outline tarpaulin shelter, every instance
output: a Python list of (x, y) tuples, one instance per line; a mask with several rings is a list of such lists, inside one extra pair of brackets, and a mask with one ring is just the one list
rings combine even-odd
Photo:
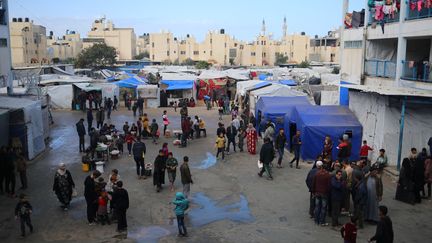
[(121, 88), (131, 88), (135, 89), (138, 85), (144, 85), (147, 83), (140, 78), (136, 76), (131, 76), (133, 77), (129, 77), (129, 78), (114, 82), (112, 83), (117, 85)]
[(267, 86), (271, 85), (271, 83), (267, 81), (251, 80), (247, 81), (243, 81), (237, 82), (236, 87), (236, 94), (234, 100), (241, 104), (245, 101), (245, 96), (247, 92), (248, 91), (252, 89), (258, 89)]
[(160, 96), (159, 87), (156, 85), (139, 85), (137, 88), (137, 92), (138, 96), (143, 98), (144, 100), (144, 108), (155, 108), (159, 107), (160, 101)]
[(349, 108), (342, 106), (298, 106), (295, 110), (294, 115), (296, 122), (296, 127), (301, 133), (302, 146), (300, 151), (301, 157), (305, 160), (314, 160), (318, 155), (322, 153), (325, 136), (330, 136), (333, 142), (332, 158), (337, 158), (338, 151), (337, 149), (339, 137), (340, 139), (343, 134), (349, 134), (352, 146), (351, 155), (350, 160), (358, 160), (359, 156), (362, 138), (362, 126), (355, 115)]
[(276, 125), (275, 129), (277, 132), (280, 128), (284, 128), (284, 122), (285, 114), (291, 110), (292, 110), (298, 105), (311, 105), (307, 97), (308, 96), (264, 96), (259, 99), (256, 105), (255, 112), (257, 114), (256, 117), (258, 120), (257, 125), (259, 125), (262, 120), (271, 121)]
[(293, 86), (297, 86), (297, 82), (294, 80), (279, 80), (279, 83), (284, 85)]
[(184, 90), (193, 89), (194, 83), (194, 81), (192, 80), (162, 80), (161, 83), (162, 84), (167, 86), (166, 90), (168, 91), (173, 90)]
[(161, 89), (166, 90), (166, 92), (168, 96), (168, 102), (169, 102), (182, 98), (196, 98), (195, 84), (195, 80), (162, 80), (161, 83)]
[(205, 70), (200, 74), (196, 83), (198, 91), (197, 98), (202, 100), (205, 95), (213, 98), (217, 98), (221, 96), (227, 95), (233, 98), (236, 92), (236, 88), (235, 83), (241, 80), (247, 80), (250, 78), (238, 72), (233, 70), (225, 71)]

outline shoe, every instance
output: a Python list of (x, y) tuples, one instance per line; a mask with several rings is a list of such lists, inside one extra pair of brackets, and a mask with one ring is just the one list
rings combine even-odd
[(177, 234), (177, 237), (183, 237), (185, 235), (181, 234)]
[(290, 168), (293, 168), (293, 166), (290, 162), (290, 166), (289, 164)]
[(94, 222), (88, 224), (89, 226), (93, 226), (97, 224)]
[(330, 225), (327, 223), (322, 223), (320, 226), (324, 227)]
[(68, 208), (66, 207), (65, 206), (63, 210), (66, 212), (68, 211)]
[(258, 175), (259, 177), (263, 177), (262, 176), (259, 172)]
[(298, 166), (296, 166), (296, 169), (300, 169), (300, 167)]
[(268, 177), (267, 180), (273, 180), (273, 177)]

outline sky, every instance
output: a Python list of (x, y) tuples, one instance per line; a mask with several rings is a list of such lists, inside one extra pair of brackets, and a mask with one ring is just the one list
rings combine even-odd
[[(318, 35), (323, 37), (330, 30), (340, 26), (342, 11), (342, 0), (259, 0), (218, 0), (214, 1), (206, 0), (166, 0), (162, 1), (146, 0), (9, 0), (9, 17), (28, 17), (36, 23), (47, 27), (47, 33), (52, 30), (56, 36), (62, 36), (68, 30), (78, 31), (82, 37), (86, 36), (94, 20), (103, 16), (113, 21), (115, 27), (133, 27), (137, 35), (158, 32), (162, 30), (170, 31), (177, 37), (185, 37), (187, 33), (192, 35), (198, 40), (203, 40), (209, 30), (225, 29), (226, 33), (240, 40), (249, 41), (254, 40), (261, 30), (262, 20), (265, 18), (267, 33), (273, 33), (274, 38), (282, 37), (282, 29), (283, 19), (286, 15), (289, 34), (304, 32), (310, 36)], [(350, 10), (360, 10), (364, 5), (365, 0), (350, 0)]]

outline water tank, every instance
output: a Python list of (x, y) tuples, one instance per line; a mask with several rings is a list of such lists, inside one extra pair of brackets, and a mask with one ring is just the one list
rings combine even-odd
[(301, 35), (304, 36), (305, 34), (305, 32), (301, 32)]
[(17, 18), (12, 18), (12, 22), (17, 22)]
[(177, 37), (174, 37), (174, 41), (177, 41)]
[(190, 35), (188, 34), (185, 36), (188, 38), (190, 38)]
[(224, 29), (220, 29), (220, 34), (225, 34), (225, 30)]
[(53, 36), (53, 31), (50, 31), (49, 34), (49, 36)]
[(318, 35), (315, 35), (315, 39), (318, 39)]
[(25, 22), (29, 22), (29, 18), (27, 16), (25, 19)]
[(18, 18), (18, 22), (23, 22), (23, 19), (22, 18)]

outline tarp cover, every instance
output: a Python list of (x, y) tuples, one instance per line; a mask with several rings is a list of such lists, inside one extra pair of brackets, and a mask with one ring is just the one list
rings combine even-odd
[(50, 105), (51, 103), (52, 108), (57, 109), (70, 109), (72, 105), (71, 104), (73, 97), (73, 92), (72, 85), (59, 85), (55, 86), (50, 86), (46, 87), (47, 93), (49, 95), (51, 100)]
[(362, 126), (352, 111), (348, 107), (340, 106), (309, 106), (311, 107), (300, 106), (295, 109), (295, 113), (297, 128), (301, 133), (302, 146), (301, 149), (301, 157), (305, 160), (314, 160), (318, 155), (322, 153), (324, 140), (326, 135), (330, 136), (333, 142), (332, 158), (336, 159), (338, 151), (337, 149), (338, 143), (338, 139), (345, 133), (352, 133), (351, 144), (352, 142), (351, 160), (358, 160), (362, 138)]
[(279, 83), (284, 85), (293, 86), (297, 86), (297, 84), (295, 80), (279, 80)]
[(115, 84), (122, 88), (135, 88), (139, 85), (143, 85), (147, 84), (140, 78), (136, 76), (135, 76), (115, 82), (112, 83)]
[(168, 86), (166, 90), (168, 91), (171, 90), (182, 90), (193, 89), (194, 81), (192, 80), (162, 80), (161, 83)]

